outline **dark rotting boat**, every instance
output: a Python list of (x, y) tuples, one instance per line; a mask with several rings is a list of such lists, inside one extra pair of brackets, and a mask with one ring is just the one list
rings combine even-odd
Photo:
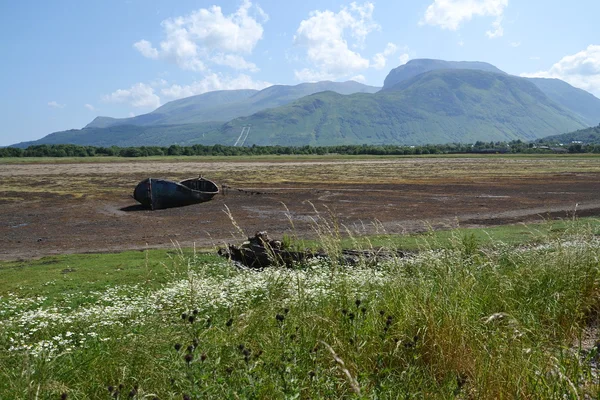
[(201, 177), (188, 179), (178, 182), (163, 179), (147, 178), (140, 182), (135, 188), (133, 196), (142, 205), (151, 209), (160, 209), (183, 206), (205, 202), (211, 200), (215, 195), (219, 193), (219, 188), (215, 183), (200, 176)]

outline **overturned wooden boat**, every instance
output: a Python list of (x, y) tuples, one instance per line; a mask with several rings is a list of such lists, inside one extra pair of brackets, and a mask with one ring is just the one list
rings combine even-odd
[(148, 178), (142, 181), (136, 186), (133, 196), (142, 205), (151, 209), (160, 209), (183, 206), (205, 202), (211, 200), (215, 195), (219, 193), (219, 188), (215, 183), (200, 176), (201, 177), (188, 179), (178, 182), (162, 179)]

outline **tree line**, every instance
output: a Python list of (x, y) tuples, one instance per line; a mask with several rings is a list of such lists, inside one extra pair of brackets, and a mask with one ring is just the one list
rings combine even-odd
[(0, 157), (100, 157), (104, 156), (121, 157), (180, 156), (245, 156), (268, 155), (323, 155), (328, 154), (351, 155), (410, 155), (480, 153), (554, 153), (558, 152), (581, 153), (600, 153), (600, 144), (573, 144), (566, 147), (554, 147), (547, 145), (528, 143), (518, 140), (509, 142), (478, 142), (471, 144), (454, 143), (450, 144), (411, 146), (389, 145), (348, 145), (326, 146), (258, 146), (238, 147), (219, 145), (196, 145), (188, 146), (172, 145), (167, 147), (161, 146), (121, 147), (114, 146), (108, 147), (87, 146), (70, 144), (33, 145), (24, 149), (12, 147), (0, 148)]

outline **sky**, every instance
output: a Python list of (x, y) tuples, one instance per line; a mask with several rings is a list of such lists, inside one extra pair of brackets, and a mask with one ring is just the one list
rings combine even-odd
[(83, 127), (97, 116), (126, 117), (147, 113), (172, 100), (215, 90), (248, 88), (261, 89), (273, 84), (296, 84), (309, 81), (332, 80), (338, 81), (353, 80), (380, 87), (391, 69), (418, 57), (460, 61), (485, 61), (513, 75), (559, 78), (600, 97), (600, 0), (371, 0), (363, 1), (315, 0), (104, 0), (0, 0), (0, 107), (1, 113), (0, 146), (38, 139), (52, 132)]

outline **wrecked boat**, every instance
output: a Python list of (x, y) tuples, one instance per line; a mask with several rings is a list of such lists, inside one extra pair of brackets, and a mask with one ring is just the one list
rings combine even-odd
[(136, 200), (144, 206), (153, 210), (190, 205), (205, 202), (211, 200), (215, 195), (219, 193), (219, 187), (213, 182), (200, 176), (201, 177), (188, 179), (178, 182), (162, 179), (148, 178), (142, 181), (136, 186), (133, 196)]

